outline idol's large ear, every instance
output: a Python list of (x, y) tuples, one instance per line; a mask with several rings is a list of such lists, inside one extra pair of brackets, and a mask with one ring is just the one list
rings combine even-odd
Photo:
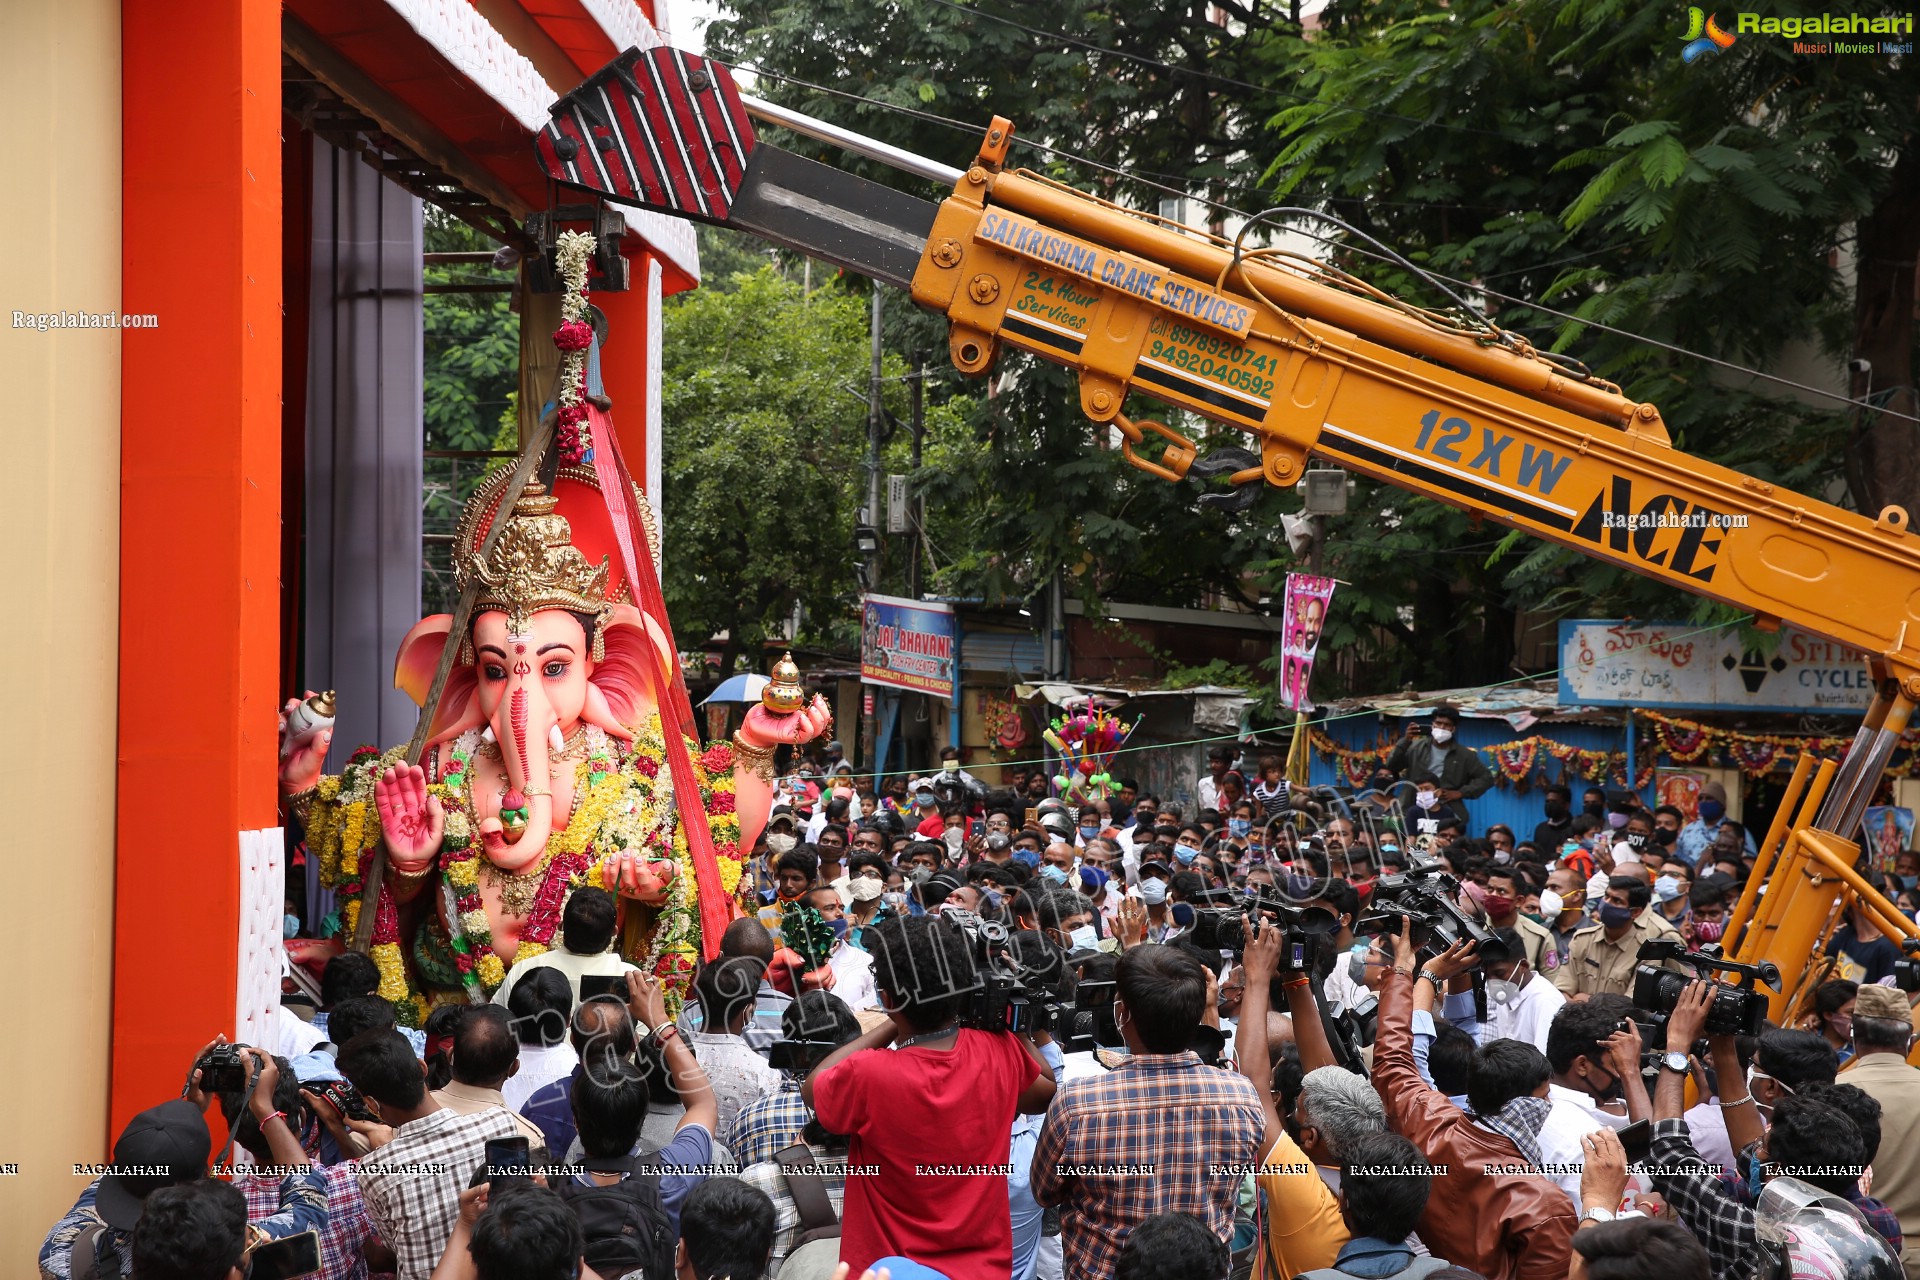
[(583, 717), (610, 734), (627, 741), (657, 711), (660, 692), (671, 685), (673, 653), (664, 631), (632, 605), (613, 605), (600, 638), (604, 656), (593, 666)]
[[(436, 614), (420, 620), (403, 639), (396, 660), (394, 684), (423, 707), (445, 645), (450, 643), (451, 614)], [(483, 721), (477, 698), (477, 680), (473, 666), (456, 663), (451, 672), (428, 738), (429, 746), (454, 738), (468, 729), (479, 727)]]

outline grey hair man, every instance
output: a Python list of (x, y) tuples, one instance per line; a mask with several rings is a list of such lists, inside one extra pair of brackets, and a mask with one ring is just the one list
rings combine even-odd
[(1336, 1168), (1343, 1164), (1346, 1147), (1357, 1138), (1386, 1131), (1387, 1125), (1383, 1104), (1369, 1079), (1337, 1066), (1323, 1066), (1304, 1075), (1295, 1113), (1301, 1149), (1318, 1165)]

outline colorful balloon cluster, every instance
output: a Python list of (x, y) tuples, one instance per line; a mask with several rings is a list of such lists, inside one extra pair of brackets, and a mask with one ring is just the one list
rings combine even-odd
[(1078, 805), (1107, 796), (1114, 785), (1109, 771), (1113, 757), (1138, 726), (1140, 720), (1128, 725), (1102, 708), (1089, 707), (1054, 719), (1043, 735), (1047, 743), (1060, 753), (1062, 771), (1052, 779), (1057, 795)]

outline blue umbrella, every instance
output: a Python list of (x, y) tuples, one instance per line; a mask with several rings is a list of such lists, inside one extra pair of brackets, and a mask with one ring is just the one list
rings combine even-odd
[(762, 692), (769, 682), (769, 676), (758, 674), (743, 674), (730, 677), (722, 682), (702, 703), (751, 703), (760, 701)]

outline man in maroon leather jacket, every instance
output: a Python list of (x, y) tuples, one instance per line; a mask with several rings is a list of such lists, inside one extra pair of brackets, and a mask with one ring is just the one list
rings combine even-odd
[(1418, 1229), (1419, 1238), (1435, 1256), (1494, 1280), (1565, 1280), (1576, 1218), (1567, 1194), (1539, 1173), (1488, 1172), (1488, 1166), (1521, 1166), (1527, 1161), (1511, 1140), (1480, 1127), (1421, 1078), (1414, 1063), (1412, 1025), (1416, 964), (1413, 945), (1403, 937), (1394, 940), (1395, 960), (1380, 989), (1372, 1074), (1391, 1129), (1412, 1141), (1435, 1167), (1429, 1200)]

